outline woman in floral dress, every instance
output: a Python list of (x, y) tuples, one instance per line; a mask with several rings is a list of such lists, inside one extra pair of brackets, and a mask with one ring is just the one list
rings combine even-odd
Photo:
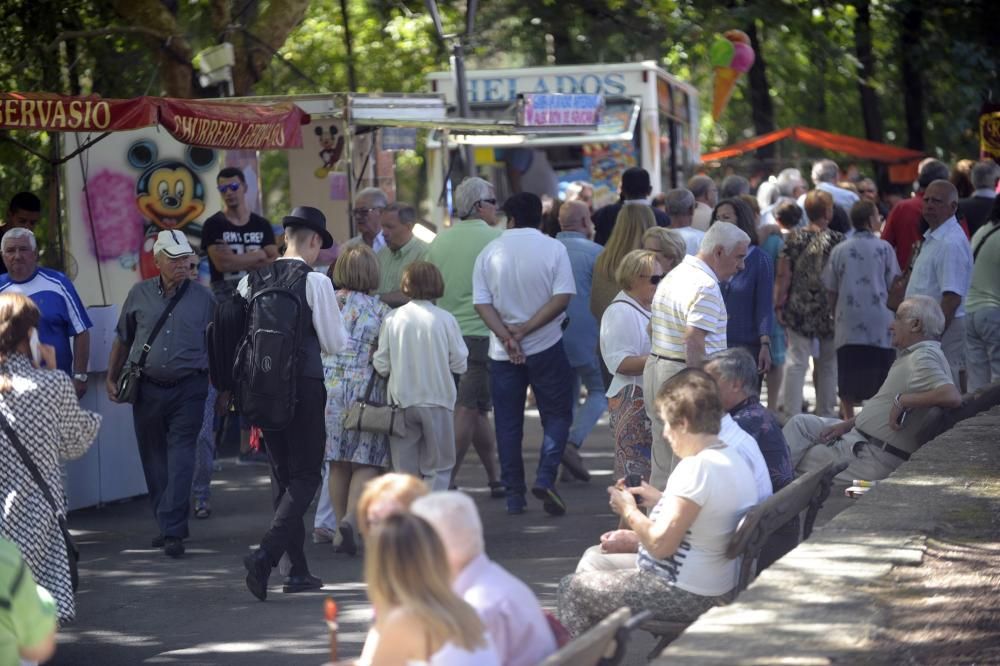
[[(344, 429), (343, 420), (351, 404), (362, 398), (374, 373), (372, 360), (383, 318), (391, 309), (373, 294), (379, 283), (379, 266), (375, 253), (364, 244), (349, 247), (339, 256), (334, 270), (333, 281), (338, 286), (337, 297), (349, 343), (340, 353), (323, 357), (327, 393), (326, 414), (326, 460), (329, 466), (328, 485), (331, 503), (338, 522), (339, 539), (334, 539), (335, 549), (353, 555), (357, 552), (355, 507), (365, 483), (389, 466), (389, 444), (387, 435)], [(385, 402), (385, 381), (376, 378), (371, 398), (372, 402)]]

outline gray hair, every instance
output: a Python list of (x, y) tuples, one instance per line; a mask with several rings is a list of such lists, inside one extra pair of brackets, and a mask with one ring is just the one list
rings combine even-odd
[(419, 498), (410, 505), (410, 512), (428, 521), (439, 535), (450, 560), (466, 563), (483, 553), (485, 549), (481, 519), (473, 500), (467, 495), (458, 491), (438, 491)]
[(590, 182), (578, 180), (572, 182), (566, 187), (565, 194), (565, 201), (567, 202), (576, 200), (582, 193), (586, 189), (594, 190), (593, 186)]
[(822, 182), (829, 183), (836, 183), (839, 177), (839, 168), (837, 164), (831, 160), (824, 159), (818, 161), (813, 164), (811, 172), (811, 177), (814, 183), (818, 183)]
[(743, 243), (749, 244), (751, 240), (749, 236), (736, 225), (728, 222), (717, 221), (709, 227), (699, 246), (699, 254), (711, 254), (717, 246), (721, 246), (726, 254), (732, 254), (739, 245)]
[(412, 227), (417, 221), (416, 209), (410, 204), (399, 202), (397, 201), (387, 207), (387, 211), (391, 211), (396, 213), (401, 224)]
[(21, 227), (14, 227), (4, 233), (2, 240), (0, 243), (0, 252), (5, 251), (9, 240), (21, 238), (28, 238), (32, 251), (37, 251), (37, 240), (34, 234), (31, 230)]
[(732, 347), (712, 355), (706, 363), (706, 367), (711, 367), (720, 377), (728, 381), (737, 383), (747, 395), (758, 395), (758, 382), (759, 376), (756, 361), (746, 349), (739, 347)]
[(803, 178), (799, 169), (793, 168), (788, 168), (781, 171), (778, 175), (776, 181), (779, 193), (785, 197), (792, 197), (796, 188), (805, 186)]
[(705, 196), (710, 190), (715, 183), (709, 176), (703, 175), (696, 175), (689, 179), (687, 183), (688, 188), (696, 198)]
[(744, 194), (749, 194), (750, 190), (750, 182), (745, 178), (738, 175), (730, 175), (723, 180), (719, 189), (720, 200), (730, 198), (734, 198)]
[(950, 176), (950, 170), (948, 166), (939, 160), (931, 158), (927, 158), (920, 163), (918, 178), (918, 187), (922, 190), (927, 188), (930, 184), (936, 180), (948, 180)]
[(975, 189), (995, 189), (998, 178), (1000, 178), (1000, 166), (994, 160), (985, 160), (976, 163), (971, 170), (971, 181)]
[(475, 211), (475, 205), (479, 202), (490, 197), (491, 192), (495, 192), (493, 185), (484, 179), (476, 177), (469, 177), (462, 181), (455, 190), (454, 197), (455, 211), (461, 219), (471, 218)]
[(763, 182), (759, 185), (756, 196), (759, 208), (763, 210), (775, 204), (779, 195), (779, 191), (774, 176), (770, 179)]
[(687, 189), (681, 188), (669, 190), (665, 196), (666, 206), (668, 215), (673, 216), (684, 216), (692, 214), (696, 202), (694, 194)]
[(357, 193), (354, 200), (355, 204), (362, 199), (370, 199), (373, 207), (380, 207), (384, 208), (388, 206), (388, 197), (382, 189), (375, 187), (369, 187), (363, 189)]
[(897, 309), (904, 310), (909, 317), (920, 322), (923, 334), (927, 337), (940, 340), (945, 328), (945, 317), (939, 303), (931, 297), (924, 295), (915, 295), (906, 298)]

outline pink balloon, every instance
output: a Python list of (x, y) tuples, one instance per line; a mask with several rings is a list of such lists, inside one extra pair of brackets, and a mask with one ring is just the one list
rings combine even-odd
[(733, 43), (734, 49), (734, 54), (731, 62), (730, 67), (738, 72), (743, 73), (747, 72), (752, 66), (755, 59), (755, 55), (753, 49), (749, 46), (739, 42)]

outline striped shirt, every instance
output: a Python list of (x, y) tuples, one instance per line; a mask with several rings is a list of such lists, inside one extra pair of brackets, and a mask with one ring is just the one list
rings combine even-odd
[(685, 329), (690, 326), (706, 331), (705, 350), (706, 357), (727, 348), (727, 312), (715, 273), (706, 263), (696, 256), (685, 256), (684, 260), (661, 281), (657, 288), (652, 305), (652, 354), (681, 361), (687, 358), (684, 337)]

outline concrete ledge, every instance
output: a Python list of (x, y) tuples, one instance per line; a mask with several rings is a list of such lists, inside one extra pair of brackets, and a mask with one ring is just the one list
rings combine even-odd
[(740, 664), (753, 665), (774, 664), (893, 663), (892, 656), (879, 651), (874, 639), (886, 624), (895, 599), (907, 592), (898, 589), (889, 575), (894, 568), (921, 565), (928, 535), (976, 540), (997, 538), (1000, 509), (1000, 406), (964, 421), (923, 447), (893, 475), (817, 531), (809, 539), (762, 574), (733, 604), (707, 612), (661, 654), (654, 664)]

